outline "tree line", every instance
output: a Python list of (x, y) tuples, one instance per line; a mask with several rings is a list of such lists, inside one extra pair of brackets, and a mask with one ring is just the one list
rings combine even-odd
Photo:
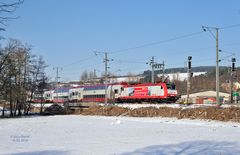
[(41, 56), (37, 56), (31, 53), (32, 48), (28, 45), (24, 45), (21, 41), (14, 39), (10, 39), (5, 46), (0, 48), (0, 95), (1, 103), (3, 108), (2, 112), (2, 116), (6, 115), (5, 114), (5, 109), (7, 105), (10, 112), (11, 117), (15, 116), (19, 116), (25, 114), (29, 114), (31, 106), (31, 102), (33, 95), (35, 91), (43, 91), (47, 84), (48, 79), (45, 73), (45, 69), (47, 66), (45, 62)]
[[(190, 81), (191, 81), (191, 93), (195, 93), (197, 92), (210, 90), (215, 91), (216, 89), (216, 74), (215, 69), (213, 69), (204, 74), (197, 76), (192, 77)], [(219, 76), (220, 82), (220, 91), (223, 92), (229, 93), (230, 89), (229, 87), (230, 85), (230, 69), (227, 67), (224, 67), (220, 68)], [(187, 80), (181, 81), (177, 78), (176, 78), (173, 80), (177, 87), (179, 94), (186, 94), (187, 92)], [(238, 67), (234, 74), (233, 79), (236, 82), (240, 81), (239, 80), (240, 74), (240, 70)], [(240, 91), (239, 89), (233, 87), (234, 91)]]

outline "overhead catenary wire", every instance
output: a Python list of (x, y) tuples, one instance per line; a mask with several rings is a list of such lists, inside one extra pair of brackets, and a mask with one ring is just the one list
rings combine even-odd
[[(132, 47), (127, 48), (114, 51), (110, 52), (109, 53), (109, 54), (113, 54), (118, 53), (125, 52), (127, 51), (136, 49), (146, 47), (155, 45), (168, 42), (177, 40), (193, 36), (198, 35), (204, 32), (202, 31), (198, 31), (200, 32), (196, 32), (188, 34), (183, 35), (168, 39), (160, 41), (152, 42), (153, 43), (148, 43)], [(66, 67), (76, 64), (80, 62), (86, 61), (91, 59), (95, 57), (94, 56), (90, 56), (90, 57), (85, 58), (69, 64), (67, 64), (61, 67)], [(236, 24), (232, 25), (221, 27), (218, 29), (225, 29), (237, 27), (240, 27), (240, 24)]]
[(84, 58), (80, 60), (67, 64), (62, 66), (62, 67), (66, 68), (64, 67), (68, 67), (75, 64), (84, 62), (85, 61), (95, 58), (95, 56), (89, 56), (91, 57)]
[(143, 62), (138, 61), (134, 61), (126, 60), (115, 60), (116, 63), (132, 63), (141, 64), (146, 62), (141, 61)]
[[(101, 63), (97, 63), (89, 65), (90, 64), (86, 65), (85, 64), (85, 69), (89, 68), (96, 66), (100, 64), (102, 64), (102, 61)], [(76, 71), (72, 72), (63, 72), (62, 74), (64, 73), (67, 74), (65, 73), (70, 74), (76, 74)], [(84, 66), (84, 65), (83, 64), (83, 66)], [(93, 68), (93, 69), (94, 69), (95, 68)], [(79, 70), (79, 72), (80, 72), (80, 71)]]
[[(156, 45), (169, 42), (186, 38), (199, 35), (204, 32), (202, 31), (198, 31), (200, 32), (196, 32), (179, 36), (168, 39), (163, 40), (149, 43), (146, 43), (141, 45), (130, 47), (124, 49), (116, 50), (108, 53), (111, 54), (115, 54), (125, 52), (132, 50), (138, 49), (142, 48)], [(95, 56), (92, 56), (85, 58), (62, 66), (62, 67), (66, 68), (65, 67), (71, 66), (75, 64), (84, 62), (92, 59), (96, 57)], [(115, 62), (124, 63), (136, 63), (134, 64), (141, 63), (146, 63), (144, 62), (133, 61), (123, 60), (115, 61)], [(232, 25), (221, 27), (218, 28), (220, 29), (228, 29), (238, 27), (240, 27), (240, 24), (234, 24), (236, 25)], [(237, 43), (232, 43), (230, 44), (220, 44), (223, 46), (228, 46), (233, 44), (240, 45)], [(196, 49), (194, 50), (189, 50), (184, 53), (197, 51)], [(206, 47), (205, 49), (211, 48), (215, 48), (213, 47)], [(81, 67), (85, 66), (86, 65), (81, 65)], [(203, 48), (202, 48), (198, 50), (203, 50)], [(196, 61), (195, 63), (197, 63)], [(92, 68), (92, 65), (91, 66)]]
[(240, 27), (240, 24), (233, 24), (235, 25), (230, 25), (222, 27), (219, 28), (221, 29), (227, 29), (231, 28)]
[(198, 35), (204, 32), (202, 31), (198, 31), (200, 32), (196, 32), (188, 34), (183, 35), (168, 39), (154, 42), (140, 45), (139, 46), (131, 47), (127, 48), (114, 51), (110, 52), (109, 53), (109, 54), (113, 54), (125, 52), (127, 51), (141, 48), (155, 45), (168, 42), (177, 40), (193, 36)]
[[(183, 35), (168, 39), (160, 41), (153, 42), (151, 43), (144, 44), (132, 47), (127, 48), (114, 51), (108, 53), (111, 54), (112, 54), (124, 52), (131, 50), (137, 49), (141, 48), (155, 45), (168, 42), (177, 40), (193, 36), (198, 35), (204, 32), (205, 31), (198, 31), (200, 32), (196, 32), (188, 34)], [(236, 27), (240, 27), (240, 24), (236, 24), (232, 25), (221, 27), (218, 29), (227, 29)], [(212, 33), (213, 37), (216, 37), (213, 35)]]

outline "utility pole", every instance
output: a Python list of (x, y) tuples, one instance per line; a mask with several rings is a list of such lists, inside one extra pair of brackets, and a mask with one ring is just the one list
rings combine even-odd
[(233, 77), (235, 70), (235, 65), (236, 59), (234, 58), (232, 58), (232, 63), (231, 70), (230, 75), (231, 73), (230, 80), (230, 102), (233, 103)]
[(106, 52), (95, 52), (97, 51), (93, 52), (96, 54), (94, 55), (103, 54), (104, 54), (104, 59), (103, 60), (105, 61), (103, 61), (105, 64), (105, 76), (104, 74), (105, 78), (105, 104), (108, 104), (107, 92), (108, 82), (108, 70), (109, 66), (108, 68), (108, 63), (110, 60), (113, 61), (113, 59), (109, 59), (108, 57), (108, 53)]
[(108, 77), (107, 78), (108, 74), (107, 76), (108, 70), (108, 60), (109, 62), (107, 52), (105, 52), (105, 56), (104, 60), (105, 64), (105, 104), (107, 104), (107, 87), (108, 81), (107, 83)]
[(153, 84), (154, 82), (154, 65), (155, 61), (154, 63), (154, 58), (153, 56), (151, 62), (152, 68), (151, 81)]
[(60, 78), (59, 75), (59, 69), (61, 68), (57, 67), (56, 68), (56, 80), (55, 78), (56, 82), (56, 98), (58, 102), (58, 79)]
[(216, 32), (216, 103), (219, 104), (220, 104), (219, 95), (219, 52), (218, 37), (218, 32), (219, 28), (215, 28)]
[(96, 76), (97, 78), (96, 73), (96, 69), (94, 69), (93, 78), (93, 82), (95, 85), (96, 81)]
[(150, 62), (145, 63), (150, 65), (152, 70), (151, 71), (151, 83), (154, 83), (154, 66), (155, 68), (154, 56), (152, 56), (152, 60), (151, 58)]
[(188, 56), (188, 61), (187, 76), (187, 104), (189, 101), (189, 97), (191, 85), (191, 74), (192, 76), (191, 69), (191, 63), (192, 57), (190, 56)]
[(164, 79), (165, 73), (165, 62), (163, 60), (162, 69), (162, 76), (163, 78), (161, 79)]
[[(218, 34), (219, 28), (215, 27), (212, 27), (202, 26), (203, 30), (206, 31), (208, 30), (215, 39), (216, 41), (216, 104), (217, 104), (221, 105), (219, 97), (219, 61), (220, 63), (219, 58), (219, 38)], [(211, 30), (212, 29), (214, 29), (216, 31), (216, 35), (213, 34)]]

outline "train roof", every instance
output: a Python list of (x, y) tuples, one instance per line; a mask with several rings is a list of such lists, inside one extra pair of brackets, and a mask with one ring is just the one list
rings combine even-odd
[(158, 83), (145, 83), (135, 84), (131, 84), (127, 85), (127, 87), (131, 87), (140, 86), (155, 86), (165, 84), (167, 83), (161, 82)]
[(70, 87), (61, 87), (56, 89), (55, 88), (54, 93), (60, 93), (69, 92)]
[[(102, 84), (100, 85), (94, 85), (84, 86), (84, 90), (98, 90), (105, 89), (106, 85)], [(107, 87), (109, 86), (108, 84)]]

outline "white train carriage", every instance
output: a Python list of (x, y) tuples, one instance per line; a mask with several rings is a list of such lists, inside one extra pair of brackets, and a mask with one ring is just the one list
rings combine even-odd
[[(83, 88), (83, 92), (82, 101), (85, 102), (104, 102), (105, 100), (105, 89), (106, 85), (102, 84), (98, 84), (100, 85), (94, 85), (84, 86)], [(123, 88), (124, 87), (120, 84), (109, 84), (111, 85), (107, 85), (107, 98), (109, 102), (114, 102), (116, 98), (120, 97), (121, 93), (121, 91)]]
[(43, 94), (44, 96), (43, 92), (39, 91), (35, 91), (32, 96), (32, 98), (31, 102), (36, 103), (44, 102), (44, 98)]
[(53, 97), (54, 89), (50, 90), (48, 90), (44, 91), (44, 92), (43, 96), (46, 103), (52, 103), (53, 101)]
[(76, 87), (69, 89), (69, 101), (72, 102), (81, 102), (83, 98), (83, 88), (84, 90), (83, 86), (78, 86), (80, 87)]
[(70, 88), (66, 87), (62, 87), (62, 88), (55, 89), (52, 95), (53, 95), (53, 102), (56, 103), (63, 103), (68, 102), (69, 96), (69, 92)]

